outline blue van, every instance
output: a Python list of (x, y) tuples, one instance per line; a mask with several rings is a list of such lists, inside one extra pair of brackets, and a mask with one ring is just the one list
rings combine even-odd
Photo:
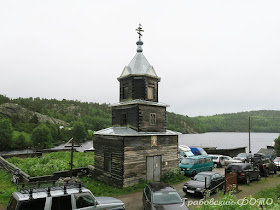
[(190, 147), (191, 151), (195, 156), (200, 155), (208, 155), (205, 150), (199, 147)]
[(198, 155), (200, 156), (186, 157), (180, 162), (179, 166), (186, 176), (187, 175), (191, 175), (193, 176), (200, 172), (205, 171), (212, 171), (212, 170), (214, 167), (213, 161), (211, 156), (206, 156)]

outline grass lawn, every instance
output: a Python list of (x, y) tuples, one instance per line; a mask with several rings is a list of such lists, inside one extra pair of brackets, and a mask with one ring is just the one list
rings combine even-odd
[[(24, 159), (20, 158), (14, 157), (7, 159), (7, 160), (15, 165), (23, 171), (33, 177), (35, 176), (50, 175), (54, 172), (58, 171), (69, 170), (70, 168), (71, 153), (69, 152), (53, 152), (55, 153), (51, 153), (43, 155), (43, 157), (25, 158)], [(74, 158), (73, 160), (74, 168), (85, 167), (89, 165), (93, 165), (94, 163), (94, 153), (86, 153), (74, 152)]]
[(11, 195), (15, 190), (16, 192), (16, 186), (11, 183), (11, 179), (12, 175), (1, 170), (0, 171), (0, 204), (4, 204), (7, 205), (11, 196)]

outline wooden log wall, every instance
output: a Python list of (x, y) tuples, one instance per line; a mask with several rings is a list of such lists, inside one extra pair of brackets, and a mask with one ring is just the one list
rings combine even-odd
[(161, 155), (162, 159), (161, 167), (162, 169), (161, 174), (165, 173), (170, 170), (178, 167), (178, 158), (177, 154), (178, 150), (178, 136), (170, 136), (161, 135), (157, 136), (157, 146), (151, 147), (151, 136), (142, 136), (128, 137), (124, 137), (124, 177), (123, 186), (125, 187), (133, 185), (139, 183), (140, 180), (146, 180), (146, 156), (156, 156)]
[[(139, 131), (148, 132), (162, 132), (166, 131), (166, 107), (154, 106), (143, 105), (139, 105)], [(156, 123), (155, 125), (151, 125), (150, 122), (150, 115), (151, 113), (155, 113), (156, 115)]]
[[(122, 187), (123, 179), (123, 158), (124, 160), (123, 153), (123, 139), (122, 137), (114, 136), (96, 136), (95, 141), (94, 139), (95, 157), (94, 165), (95, 169), (94, 174), (95, 178), (101, 181), (117, 187)], [(111, 153), (111, 172), (106, 171), (104, 165), (104, 157), (105, 153)]]
[(136, 130), (138, 130), (138, 106), (136, 103), (135, 105), (131, 105), (115, 107), (112, 108), (112, 125), (115, 126), (122, 126), (122, 114), (126, 114), (127, 124), (128, 125), (124, 125), (124, 126), (128, 126)]

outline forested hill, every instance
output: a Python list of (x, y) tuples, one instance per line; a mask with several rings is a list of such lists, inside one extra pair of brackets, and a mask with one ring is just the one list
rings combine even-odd
[(266, 110), (261, 110), (259, 111), (255, 111), (243, 112), (228, 114), (223, 114), (205, 117), (203, 116), (193, 118), (200, 122), (203, 126), (206, 132), (248, 132), (249, 128), (249, 115), (251, 119), (250, 122), (251, 132), (271, 132), (280, 133), (280, 111)]
[[(209, 116), (190, 117), (178, 114), (167, 112), (167, 129), (184, 133), (222, 132), (248, 132), (249, 116), (251, 116), (251, 132), (280, 132), (280, 111), (272, 111), (264, 110), (262, 111), (255, 111)], [(17, 104), (22, 107), (32, 112), (40, 113), (40, 114), (48, 116), (54, 119), (58, 119), (70, 124), (73, 122), (78, 121), (82, 122), (87, 130), (92, 130), (96, 131), (111, 126), (111, 107), (107, 104), (90, 103), (71, 100), (42, 99), (40, 98), (23, 98), (11, 99), (0, 94), (0, 104), (9, 103)], [(18, 115), (13, 115), (10, 119), (15, 130), (30, 133), (36, 126), (36, 122), (34, 125), (34, 119), (26, 119)], [(7, 118), (7, 116), (0, 114), (0, 118)]]
[[(7, 103), (17, 104), (23, 108), (27, 110), (45, 115), (55, 119), (58, 119), (70, 124), (73, 122), (78, 121), (82, 122), (87, 130), (92, 130), (96, 131), (108, 127), (110, 127), (112, 122), (111, 107), (107, 104), (90, 103), (70, 100), (43, 99), (39, 98), (23, 98), (11, 99), (5, 96), (0, 95), (0, 106)], [(203, 128), (197, 120), (181, 115), (173, 113), (167, 113), (167, 129), (178, 131), (184, 133), (191, 133), (204, 132)], [(9, 117), (15, 130), (30, 133), (37, 126), (33, 123), (34, 119), (31, 120), (29, 115), (28, 119), (22, 115), (18, 114), (13, 114), (12, 117)], [(0, 118), (7, 118), (7, 114), (0, 113)]]

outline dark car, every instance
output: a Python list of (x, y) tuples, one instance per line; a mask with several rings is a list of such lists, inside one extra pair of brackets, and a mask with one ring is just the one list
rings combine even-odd
[(239, 160), (245, 163), (246, 161), (247, 163), (250, 162), (251, 157), (252, 159), (252, 154), (248, 153), (242, 153), (238, 154), (235, 158), (234, 156), (233, 159)]
[(251, 159), (251, 163), (255, 166), (259, 168), (261, 176), (266, 177), (271, 173), (277, 174), (277, 165), (272, 161), (268, 158), (264, 156), (260, 155), (259, 156), (255, 154), (253, 158)]
[(247, 184), (248, 184), (253, 180), (259, 180), (261, 179), (260, 172), (258, 168), (259, 167), (255, 167), (250, 163), (235, 163), (233, 164), (229, 164), (226, 169), (226, 171), (227, 173), (232, 172), (236, 172), (237, 174), (237, 178), (238, 182), (243, 182)]
[[(207, 191), (205, 190), (210, 190), (210, 193), (213, 192), (217, 191), (218, 189), (222, 190), (224, 185), (224, 176), (216, 172), (212, 172), (208, 171), (210, 172), (200, 172), (189, 181), (184, 184), (183, 190), (185, 193), (196, 194), (205, 195), (203, 194)], [(206, 183), (205, 181), (206, 179)]]
[(178, 193), (173, 187), (168, 184), (164, 183), (156, 182), (155, 183), (151, 183), (147, 184), (144, 190), (143, 195), (142, 202), (143, 200), (143, 209), (146, 210), (176, 210), (185, 210), (189, 209), (186, 205), (184, 200), (180, 197)]

